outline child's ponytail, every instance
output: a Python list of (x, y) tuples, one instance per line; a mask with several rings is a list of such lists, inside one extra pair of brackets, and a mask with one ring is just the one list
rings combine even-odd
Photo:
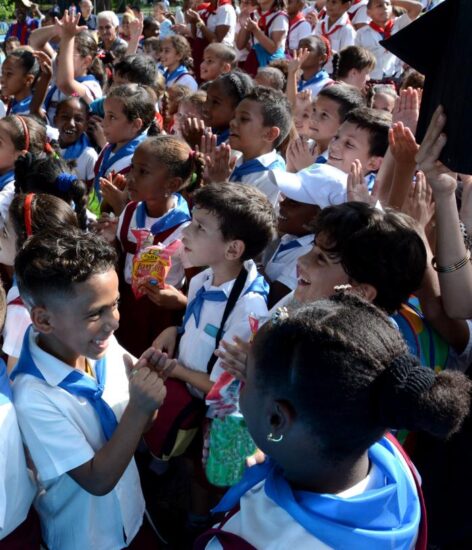
[(451, 371), (444, 371), (437, 374), (431, 369), (426, 368), (420, 365), (416, 357), (408, 354), (404, 354), (395, 358), (381, 374), (378, 378), (378, 405), (380, 421), (390, 428), (406, 428), (412, 431), (423, 431), (440, 438), (446, 438), (458, 431), (464, 418), (468, 413), (470, 404), (470, 395), (472, 384), (462, 374)]

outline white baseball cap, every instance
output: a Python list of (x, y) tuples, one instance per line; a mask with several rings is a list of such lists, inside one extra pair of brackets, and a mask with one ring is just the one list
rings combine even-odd
[(313, 165), (296, 173), (291, 173), (277, 168), (269, 171), (271, 179), (278, 187), (281, 193), (288, 198), (301, 203), (317, 205), (322, 208), (333, 205), (337, 205), (347, 201), (347, 195), (346, 191), (348, 174), (332, 166), (325, 164), (313, 164)]

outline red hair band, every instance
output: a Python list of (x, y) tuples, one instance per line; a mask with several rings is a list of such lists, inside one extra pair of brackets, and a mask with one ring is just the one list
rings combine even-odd
[(31, 206), (34, 195), (34, 193), (29, 193), (26, 197), (24, 203), (24, 218), (27, 237), (28, 237), (32, 236), (33, 232), (32, 231), (32, 225)]
[(18, 120), (19, 120), (21, 125), (23, 129), (25, 142), (25, 150), (29, 152), (30, 144), (30, 136), (29, 132), (28, 127), (23, 117), (19, 115), (15, 115)]

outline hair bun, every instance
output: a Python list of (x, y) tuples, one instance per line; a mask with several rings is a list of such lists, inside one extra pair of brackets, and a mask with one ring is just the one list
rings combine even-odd
[(378, 386), (377, 392), (380, 418), (388, 428), (407, 428), (409, 424), (410, 414), (413, 405), (417, 403), (423, 393), (430, 391), (435, 382), (436, 376), (433, 370), (421, 366), (417, 358), (410, 354), (406, 353), (396, 357), (381, 374), (377, 380)]

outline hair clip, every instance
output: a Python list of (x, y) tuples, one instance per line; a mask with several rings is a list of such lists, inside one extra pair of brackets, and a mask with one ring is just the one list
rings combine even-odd
[(288, 309), (285, 307), (279, 307), (272, 315), (270, 319), (270, 321), (272, 325), (278, 325), (289, 317)]
[(33, 233), (32, 228), (32, 218), (31, 209), (32, 201), (35, 195), (34, 193), (30, 193), (26, 195), (24, 203), (24, 216), (25, 228), (27, 237), (31, 237)]
[(78, 179), (76, 175), (64, 172), (61, 172), (57, 177), (55, 181), (56, 186), (59, 191), (66, 193), (70, 190), (72, 186)]

